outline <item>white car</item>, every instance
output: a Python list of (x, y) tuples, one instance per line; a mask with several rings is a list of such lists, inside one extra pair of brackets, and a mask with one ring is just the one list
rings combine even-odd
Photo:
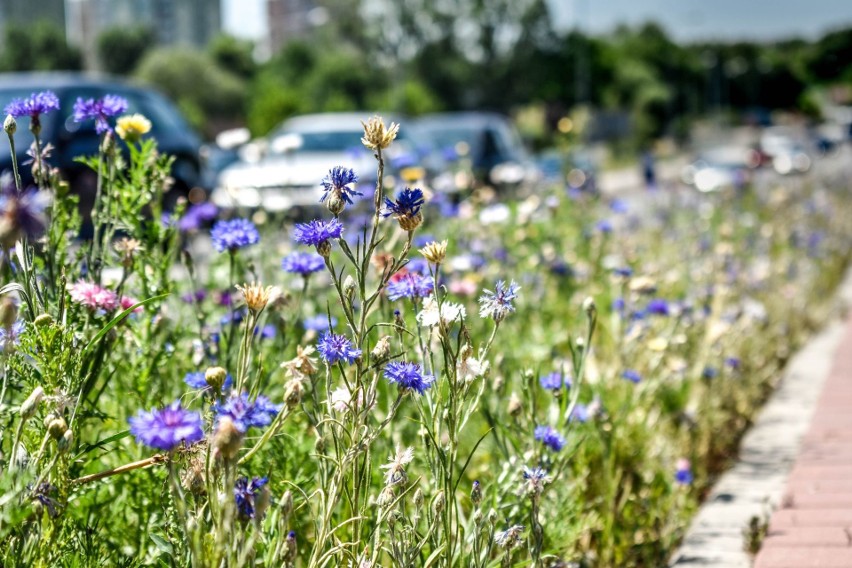
[[(295, 117), (286, 121), (264, 140), (246, 145), (241, 152), (241, 160), (227, 167), (220, 173), (211, 200), (222, 209), (247, 208), (278, 212), (318, 206), (323, 193), (321, 181), (333, 167), (340, 166), (353, 169), (359, 179), (358, 186), (367, 198), (372, 195), (377, 173), (377, 163), (372, 152), (362, 145), (363, 128), (361, 122), (370, 118), (372, 113), (327, 113)], [(407, 169), (416, 169), (417, 159), (402, 127), (395, 143), (386, 152), (386, 174)], [(399, 120), (385, 116), (385, 124)]]

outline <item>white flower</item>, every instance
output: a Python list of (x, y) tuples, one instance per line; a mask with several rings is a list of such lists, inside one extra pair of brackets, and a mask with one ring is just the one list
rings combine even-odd
[(457, 380), (461, 382), (469, 382), (480, 376), (484, 375), (487, 370), (489, 365), (487, 361), (485, 362), (479, 360), (473, 357), (460, 357), (457, 364)]
[(385, 483), (388, 485), (404, 482), (406, 478), (405, 466), (413, 460), (413, 448), (409, 447), (404, 449), (397, 445), (396, 450), (396, 454), (390, 456), (388, 464), (380, 466), (380, 469), (386, 469), (385, 476)]
[(338, 412), (345, 412), (350, 406), (352, 396), (348, 388), (344, 386), (341, 386), (332, 391), (331, 396), (331, 402), (332, 408)]
[(462, 319), (466, 317), (466, 310), (461, 304), (445, 301), (440, 305), (440, 317), (438, 303), (434, 295), (424, 300), (422, 310), (415, 316), (421, 326), (432, 327), (439, 324), (439, 318), (442, 319), (445, 325)]

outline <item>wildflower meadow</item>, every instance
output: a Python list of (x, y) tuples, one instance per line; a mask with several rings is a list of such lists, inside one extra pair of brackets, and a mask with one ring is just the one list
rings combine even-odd
[[(735, 446), (796, 346), (833, 311), (832, 292), (849, 259), (851, 214), (846, 179), (801, 179), (714, 195), (660, 190), (624, 200), (584, 195), (560, 184), (541, 185), (528, 194), (512, 195), (481, 189), (457, 199), (386, 176), (384, 155), (399, 127), (365, 115), (363, 143), (376, 157), (377, 186), (359, 185), (359, 174), (345, 167), (316, 172), (316, 210), (310, 219), (294, 220), (251, 211), (222, 212), (207, 202), (163, 210), (171, 160), (158, 152), (146, 117), (123, 115), (128, 105), (118, 97), (76, 102), (73, 120), (94, 121), (101, 140), (99, 155), (79, 157), (98, 174), (91, 238), (82, 239), (78, 199), (50, 164), (50, 150), (39, 142), (39, 116), (59, 109), (50, 92), (7, 103), (4, 129), (14, 147), (31, 146), (34, 187), (21, 187), (18, 171), (4, 180), (0, 200), (2, 389), (0, 393), (0, 562), (4, 566), (371, 567), (664, 566), (713, 477), (734, 458)], [(16, 128), (25, 117), (30, 131)]]

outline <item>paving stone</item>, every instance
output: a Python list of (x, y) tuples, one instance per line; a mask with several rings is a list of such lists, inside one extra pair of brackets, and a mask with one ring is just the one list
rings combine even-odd
[(755, 560), (754, 568), (852, 568), (852, 548), (824, 547), (807, 547), (767, 546), (760, 551)]

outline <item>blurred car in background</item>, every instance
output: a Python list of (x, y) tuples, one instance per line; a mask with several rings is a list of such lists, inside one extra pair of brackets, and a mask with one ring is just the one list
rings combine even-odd
[[(206, 194), (202, 179), (202, 162), (199, 151), (200, 139), (169, 100), (151, 89), (128, 85), (116, 79), (104, 78), (77, 73), (33, 73), (0, 74), (0, 103), (3, 107), (14, 99), (27, 97), (36, 92), (49, 90), (56, 94), (60, 103), (60, 110), (47, 113), (41, 117), (41, 138), (43, 145), (50, 144), (53, 148), (48, 162), (59, 169), (63, 177), (80, 197), (80, 209), (85, 221), (88, 217), (94, 203), (96, 184), (96, 173), (86, 166), (75, 161), (75, 157), (98, 154), (100, 139), (91, 120), (79, 123), (73, 120), (73, 107), (77, 99), (101, 98), (108, 93), (125, 98), (129, 102), (126, 114), (141, 113), (151, 121), (151, 132), (147, 135), (156, 139), (159, 151), (176, 157), (171, 172), (175, 182), (164, 198), (166, 208), (171, 208), (179, 197), (187, 197), (193, 202), (204, 201)], [(19, 165), (28, 160), (26, 153), (30, 147), (29, 118), (23, 117), (18, 119), (15, 150)], [(11, 157), (8, 138), (0, 135), (0, 171), (11, 171)], [(23, 166), (20, 170), (23, 184), (32, 183), (31, 169)]]
[(567, 152), (557, 149), (550, 149), (535, 156), (535, 163), (542, 177), (542, 181), (553, 183), (565, 184), (570, 189), (597, 196), (597, 165), (590, 152), (583, 149), (575, 149)]
[(754, 164), (754, 154), (750, 148), (742, 148), (734, 146), (725, 146), (707, 150), (699, 154), (696, 160), (683, 168), (681, 175), (682, 181), (702, 192), (711, 192), (726, 189), (741, 189), (751, 181)]
[(417, 121), (416, 126), (419, 131), (427, 135), (448, 161), (468, 161), (474, 184), (488, 184), (498, 188), (515, 189), (532, 184), (540, 179), (540, 172), (528, 154), (517, 131), (507, 118), (498, 114), (483, 112), (459, 112), (426, 115)]
[[(370, 117), (371, 113), (325, 113), (299, 116), (287, 120), (266, 137), (243, 145), (240, 149), (240, 159), (221, 170), (211, 199), (217, 206), (225, 209), (244, 208), (261, 208), (272, 213), (319, 206), (319, 200), (322, 195), (320, 182), (334, 166), (342, 166), (354, 170), (359, 179), (358, 187), (366, 199), (371, 196), (376, 183), (377, 165), (373, 153), (362, 145), (363, 128), (361, 121)], [(405, 121), (386, 116), (385, 123), (396, 122), (402, 125), (395, 141), (385, 152), (385, 175), (392, 177), (397, 176), (408, 183), (415, 183), (428, 177), (422, 154), (418, 152)]]
[(802, 143), (796, 140), (792, 135), (780, 127), (766, 129), (760, 137), (760, 150), (771, 158), (772, 167), (779, 174), (784, 175), (806, 173), (811, 168), (812, 160)]

